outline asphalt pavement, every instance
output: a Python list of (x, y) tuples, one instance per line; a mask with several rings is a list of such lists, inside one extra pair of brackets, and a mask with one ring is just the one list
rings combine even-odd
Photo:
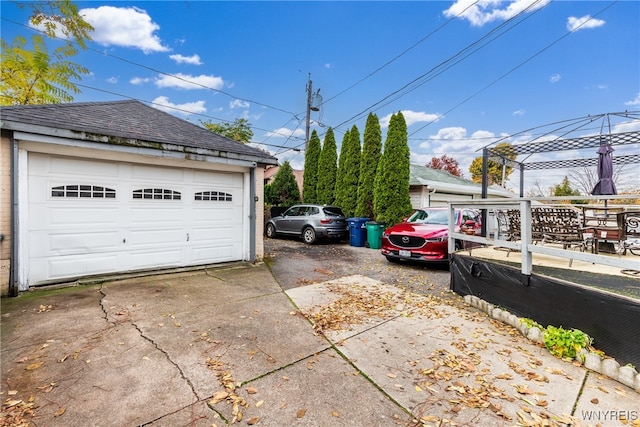
[[(604, 426), (639, 425), (640, 395), (634, 388), (571, 361), (556, 359), (541, 345), (524, 337), (516, 328), (492, 318), (448, 291), (447, 270), (390, 264), (374, 250), (343, 245), (304, 246), (295, 241), (269, 241), (264, 264), (235, 263), (196, 270), (126, 278), (104, 278), (95, 282), (56, 289), (42, 289), (2, 300), (1, 329), (1, 362), (3, 409), (0, 425), (69, 426), (221, 426), (225, 425), (304, 426), (478, 425), (483, 426), (543, 425)], [(334, 263), (318, 254), (337, 255)]]

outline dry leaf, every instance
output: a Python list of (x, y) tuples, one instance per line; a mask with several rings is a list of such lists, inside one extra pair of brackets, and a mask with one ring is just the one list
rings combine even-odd
[(17, 394), (19, 392), (16, 390), (9, 390), (7, 394), (10, 396), (13, 396)]
[(54, 413), (54, 417), (58, 417), (62, 415), (66, 412), (66, 408), (65, 407), (61, 407)]
[(298, 409), (296, 416), (298, 418), (303, 418), (305, 415), (307, 410), (304, 408), (299, 410)]
[(30, 371), (35, 370), (41, 367), (44, 363), (44, 361), (40, 362), (31, 364), (26, 367), (26, 370)]
[(417, 385), (415, 385), (415, 390), (418, 392), (422, 392), (422, 388)]
[(257, 417), (253, 417), (247, 420), (247, 424), (250, 425), (254, 425), (258, 423), (259, 419), (259, 417), (255, 416)]
[(247, 387), (246, 390), (248, 394), (255, 394), (259, 391), (256, 388), (252, 387)]
[(594, 399), (591, 399), (591, 403), (596, 404), (600, 403), (598, 402), (600, 401), (596, 398), (592, 398)]
[(387, 373), (387, 375), (388, 377), (394, 379), (392, 378), (397, 378), (397, 375), (392, 373)]
[(339, 413), (337, 411), (333, 411), (332, 414), (333, 417), (339, 418)]
[(229, 396), (229, 393), (224, 391), (219, 391), (214, 393), (212, 398), (210, 402), (211, 404), (215, 404), (225, 399)]
[(258, 408), (260, 407), (264, 404), (264, 400), (262, 400), (258, 401), (255, 405), (257, 409)]

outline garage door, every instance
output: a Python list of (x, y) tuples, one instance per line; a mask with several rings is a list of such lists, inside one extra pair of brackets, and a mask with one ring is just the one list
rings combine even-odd
[(184, 266), (241, 260), (243, 252), (243, 175), (239, 173), (215, 172), (193, 169), (162, 167), (122, 162), (110, 162), (30, 153), (28, 159), (28, 210), (27, 217), (29, 262), (27, 268), (29, 285), (87, 275), (176, 266)]

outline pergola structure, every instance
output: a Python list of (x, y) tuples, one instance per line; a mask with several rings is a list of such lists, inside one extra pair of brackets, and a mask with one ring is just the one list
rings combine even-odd
[[(488, 164), (490, 160), (505, 166), (513, 168), (520, 171), (520, 197), (524, 197), (524, 171), (596, 166), (598, 162), (598, 155), (591, 158), (582, 158), (527, 162), (526, 160), (535, 154), (565, 151), (574, 151), (605, 146), (615, 146), (640, 145), (640, 111), (627, 111), (618, 113), (608, 113), (571, 120), (566, 122), (562, 122), (562, 126), (523, 144), (496, 146), (501, 142), (505, 141), (506, 137), (483, 148), (482, 183), (482, 198), (487, 198), (488, 178)], [(640, 149), (631, 154), (613, 156), (613, 166), (640, 163)], [(599, 133), (586, 136), (567, 138), (563, 137), (580, 130), (598, 120), (602, 121)], [(611, 133), (611, 117), (622, 118), (627, 121), (617, 127), (623, 129), (627, 128), (631, 131)], [(521, 156), (525, 156), (525, 160), (519, 161), (513, 160)], [(559, 133), (563, 136), (550, 138), (550, 135)], [(603, 133), (605, 122), (608, 126), (608, 132)], [(525, 134), (531, 130), (520, 133)], [(518, 134), (507, 137), (518, 136)]]

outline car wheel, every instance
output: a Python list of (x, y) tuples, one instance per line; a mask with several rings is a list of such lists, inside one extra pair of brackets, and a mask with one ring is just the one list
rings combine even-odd
[(303, 230), (302, 235), (303, 239), (306, 244), (311, 244), (315, 242), (316, 240), (316, 235), (315, 230), (311, 227), (307, 227)]
[(270, 223), (266, 225), (266, 236), (269, 238), (275, 238), (276, 234), (275, 227), (273, 224)]

